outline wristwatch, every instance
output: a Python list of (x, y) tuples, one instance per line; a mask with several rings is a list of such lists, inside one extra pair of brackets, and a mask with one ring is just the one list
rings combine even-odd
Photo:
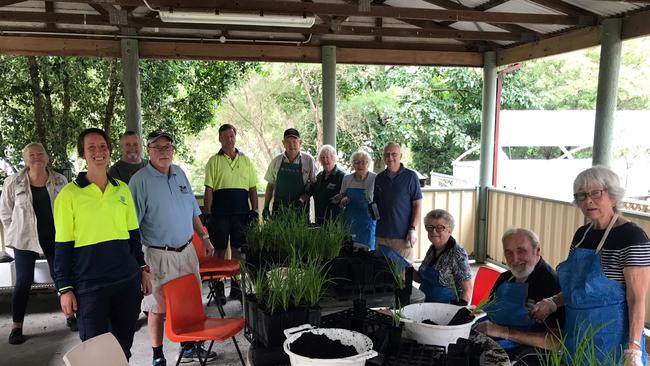
[(64, 294), (72, 290), (72, 288), (64, 288), (66, 289), (58, 290), (57, 292), (57, 296), (61, 297)]
[(147, 265), (145, 265), (141, 267), (141, 271), (143, 272), (150, 273), (150, 267)]

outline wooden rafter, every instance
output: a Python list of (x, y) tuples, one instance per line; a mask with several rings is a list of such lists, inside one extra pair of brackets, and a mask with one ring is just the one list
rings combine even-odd
[(584, 9), (565, 2), (558, 0), (529, 0), (538, 4), (549, 8), (563, 13), (568, 15), (579, 16), (594, 16), (596, 15)]
[[(492, 23), (519, 23), (540, 24), (585, 25), (595, 24), (596, 19), (589, 19), (582, 17), (559, 15), (519, 13), (487, 12), (472, 10), (445, 10), (381, 6), (371, 5), (369, 12), (360, 12), (357, 5), (341, 4), (276, 1), (244, 0), (237, 1), (227, 0), (213, 0), (209, 1), (199, 0), (151, 0), (150, 5), (155, 8), (167, 8), (193, 10), (213, 11), (217, 9), (221, 10), (277, 13), (286, 14), (319, 14), (334, 16), (355, 16), (386, 17), (400, 19), (410, 19), (452, 21), (476, 21)], [(113, 0), (113, 5), (128, 6), (142, 6), (142, 0)], [(85, 3), (105, 3), (106, 0), (46, 0), (55, 1)]]
[[(488, 23), (487, 24), (500, 28), (509, 32), (519, 33), (530, 34), (530, 40), (537, 38), (540, 35), (536, 32), (527, 28), (514, 24)], [(449, 0), (424, 0), (427, 2), (447, 9), (456, 10), (476, 10), (475, 8), (471, 8)], [(489, 2), (481, 5), (487, 9), (481, 9), (484, 10), (489, 9), (488, 5), (489, 6), (498, 6), (493, 2)], [(455, 22), (440, 22), (438, 23), (444, 26), (449, 26)]]
[[(60, 13), (14, 12), (0, 11), (0, 21), (5, 21), (35, 23), (87, 24), (100, 26), (117, 25), (130, 26), (136, 28), (150, 27), (155, 28), (220, 30), (286, 33), (298, 33), (296, 29), (283, 27), (249, 26), (182, 23), (165, 23), (158, 19), (148, 19), (137, 17), (128, 17), (126, 24), (118, 24), (102, 15), (64, 14)], [(340, 35), (405, 37), (410, 38), (435, 38), (465, 40), (485, 40), (522, 41), (526, 39), (526, 35), (521, 33), (464, 31), (448, 28), (419, 28), (421, 29), (351, 26), (341, 26), (334, 34)], [(309, 29), (309, 33), (325, 35), (333, 33), (328, 25), (316, 25)]]

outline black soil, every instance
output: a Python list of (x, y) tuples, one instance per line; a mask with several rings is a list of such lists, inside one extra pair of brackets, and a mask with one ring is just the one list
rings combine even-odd
[(325, 335), (306, 332), (301, 335), (300, 337), (290, 344), (290, 348), (291, 352), (305, 357), (323, 359), (335, 359), (348, 357), (359, 354), (358, 353), (355, 348), (356, 347), (343, 345), (340, 341), (330, 339)]
[(464, 307), (461, 307), (457, 312), (451, 320), (448, 325), (459, 325), (468, 323), (474, 320), (475, 316), (472, 314), (470, 310)]
[(440, 325), (434, 321), (430, 319), (425, 319), (427, 320), (424, 320), (420, 323), (431, 325)]

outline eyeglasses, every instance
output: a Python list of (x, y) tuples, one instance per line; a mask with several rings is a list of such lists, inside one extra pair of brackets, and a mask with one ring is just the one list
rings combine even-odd
[(589, 197), (593, 199), (597, 199), (601, 198), (604, 191), (608, 191), (605, 189), (599, 189), (597, 190), (592, 190), (589, 192), (578, 192), (572, 195), (577, 202), (585, 201), (587, 197)]
[(445, 231), (448, 227), (444, 225), (440, 225), (425, 225), (425, 228), (427, 232), (432, 232), (435, 228), (435, 231), (439, 233)]
[(400, 153), (396, 152), (387, 152), (382, 155), (385, 157), (399, 157)]
[(151, 148), (157, 151), (162, 152), (166, 152), (172, 150), (173, 150), (173, 145), (169, 144), (167, 145), (161, 145), (163, 146), (153, 145), (149, 146), (149, 148)]
[(362, 160), (354, 160), (353, 163), (353, 165), (367, 165), (368, 163), (368, 161)]

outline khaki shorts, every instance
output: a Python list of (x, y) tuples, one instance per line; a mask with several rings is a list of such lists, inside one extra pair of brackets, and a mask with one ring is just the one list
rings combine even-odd
[(141, 310), (158, 314), (164, 314), (166, 311), (165, 299), (162, 288), (165, 283), (188, 274), (195, 274), (200, 288), (199, 262), (193, 245), (191, 243), (186, 246), (182, 252), (168, 251), (144, 247), (144, 252), (145, 262), (150, 266), (150, 277), (152, 285), (152, 293), (144, 297)]
[(375, 246), (382, 244), (390, 247), (396, 251), (407, 261), (412, 264), (414, 260), (414, 253), (413, 249), (410, 244), (406, 240), (402, 239), (397, 239), (385, 238), (377, 236), (375, 238)]

